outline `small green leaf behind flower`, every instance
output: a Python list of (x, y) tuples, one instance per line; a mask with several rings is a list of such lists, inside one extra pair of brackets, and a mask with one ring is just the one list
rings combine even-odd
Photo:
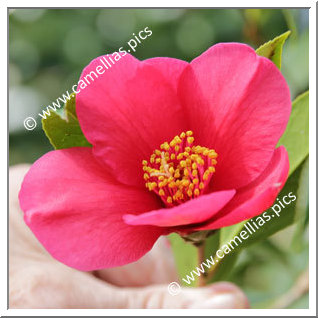
[(272, 40), (267, 42), (261, 46), (256, 50), (256, 53), (261, 56), (265, 57), (269, 59), (280, 69), (281, 67), (281, 62), (282, 52), (283, 46), (286, 40), (289, 36), (291, 32), (292, 31), (288, 31), (278, 36)]
[(298, 96), (293, 102), (292, 105), (292, 110), (290, 118), (286, 129), (277, 146), (283, 145), (287, 149), (289, 157), (290, 166), (289, 175), (291, 175), (309, 153), (309, 125), (308, 127), (309, 119), (309, 93), (308, 91)]
[(79, 124), (75, 109), (75, 94), (72, 94), (70, 99), (66, 103), (64, 109), (64, 116), (62, 117), (55, 112), (53, 110), (48, 117), (46, 115), (46, 119), (42, 119), (42, 126), (44, 131), (50, 142), (55, 149), (61, 149), (75, 147), (91, 147), (91, 144), (87, 140), (84, 135)]

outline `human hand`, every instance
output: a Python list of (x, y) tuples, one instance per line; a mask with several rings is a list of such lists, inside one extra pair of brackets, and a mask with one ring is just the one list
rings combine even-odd
[(170, 295), (167, 288), (168, 284), (174, 281), (178, 281), (172, 254), (168, 242), (164, 237), (159, 240), (150, 252), (136, 262), (125, 266), (92, 272), (82, 272), (66, 266), (51, 257), (37, 240), (23, 221), (23, 213), (19, 207), (18, 194), (23, 178), (29, 167), (28, 165), (21, 165), (10, 168), (9, 180), (9, 302), (10, 308), (146, 308), (150, 309), (165, 308), (248, 308), (248, 302), (246, 297), (240, 289), (231, 283), (222, 282), (199, 288), (185, 288), (176, 296)]

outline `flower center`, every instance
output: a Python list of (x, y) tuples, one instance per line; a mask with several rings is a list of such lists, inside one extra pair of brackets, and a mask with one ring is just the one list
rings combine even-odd
[(194, 139), (192, 130), (186, 132), (182, 132), (179, 136), (175, 136), (170, 143), (166, 142), (160, 145), (160, 150), (156, 149), (150, 157), (149, 163), (145, 160), (142, 161), (143, 167), (145, 184), (149, 191), (153, 191), (158, 194), (164, 203), (168, 206), (173, 206), (178, 205), (193, 198), (197, 197), (203, 193), (211, 178), (215, 170), (217, 154), (215, 150), (204, 147), (194, 145)]

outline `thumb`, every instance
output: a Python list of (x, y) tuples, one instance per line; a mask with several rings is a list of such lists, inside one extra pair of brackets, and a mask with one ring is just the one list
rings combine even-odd
[(237, 287), (234, 284), (225, 282), (219, 282), (206, 287), (194, 288), (175, 288), (179, 285), (174, 285), (174, 291), (169, 291), (175, 295), (169, 293), (167, 285), (151, 286), (144, 288), (130, 288), (120, 290), (123, 294), (120, 296), (126, 298), (126, 308), (166, 309), (238, 309), (249, 308), (249, 304), (247, 298), (243, 292)]

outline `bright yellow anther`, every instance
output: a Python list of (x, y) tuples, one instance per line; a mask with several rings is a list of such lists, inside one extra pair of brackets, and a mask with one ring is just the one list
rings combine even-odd
[(177, 190), (175, 195), (175, 199), (177, 200), (182, 197), (182, 192), (179, 190)]
[(208, 155), (210, 159), (211, 158), (212, 159), (217, 158), (217, 154), (212, 150), (213, 151), (209, 151)]
[(210, 166), (208, 170), (210, 173), (215, 172), (215, 167), (211, 166), (211, 168)]
[(164, 143), (160, 145), (160, 148), (164, 150), (169, 150), (170, 148), (169, 144), (166, 142), (164, 142)]
[(191, 144), (194, 142), (194, 138), (192, 137), (188, 137), (187, 140), (188, 143)]
[(204, 166), (204, 160), (202, 158), (198, 158), (197, 161), (198, 164)]
[(184, 155), (184, 153), (181, 153), (177, 155), (177, 160), (182, 160)]
[(182, 186), (186, 187), (189, 186), (190, 182), (188, 179), (186, 180), (182, 180), (182, 184), (181, 182)]
[(159, 195), (162, 196), (166, 195), (165, 194), (164, 190), (162, 189), (159, 190)]
[(168, 196), (167, 201), (167, 203), (171, 204), (172, 202), (172, 197), (170, 196)]
[(199, 196), (200, 192), (199, 189), (195, 189), (194, 191), (194, 195), (197, 196)]
[(188, 165), (187, 164), (185, 160), (181, 160), (183, 161), (180, 161), (180, 165), (183, 169), (184, 168)]
[(203, 180), (206, 181), (208, 179), (209, 175), (209, 171), (205, 171), (203, 175)]
[(176, 187), (176, 183), (172, 181), (172, 183), (171, 181), (168, 185), (169, 188), (175, 188)]
[(188, 136), (192, 136), (193, 134), (193, 132), (191, 131), (187, 131), (186, 134)]

